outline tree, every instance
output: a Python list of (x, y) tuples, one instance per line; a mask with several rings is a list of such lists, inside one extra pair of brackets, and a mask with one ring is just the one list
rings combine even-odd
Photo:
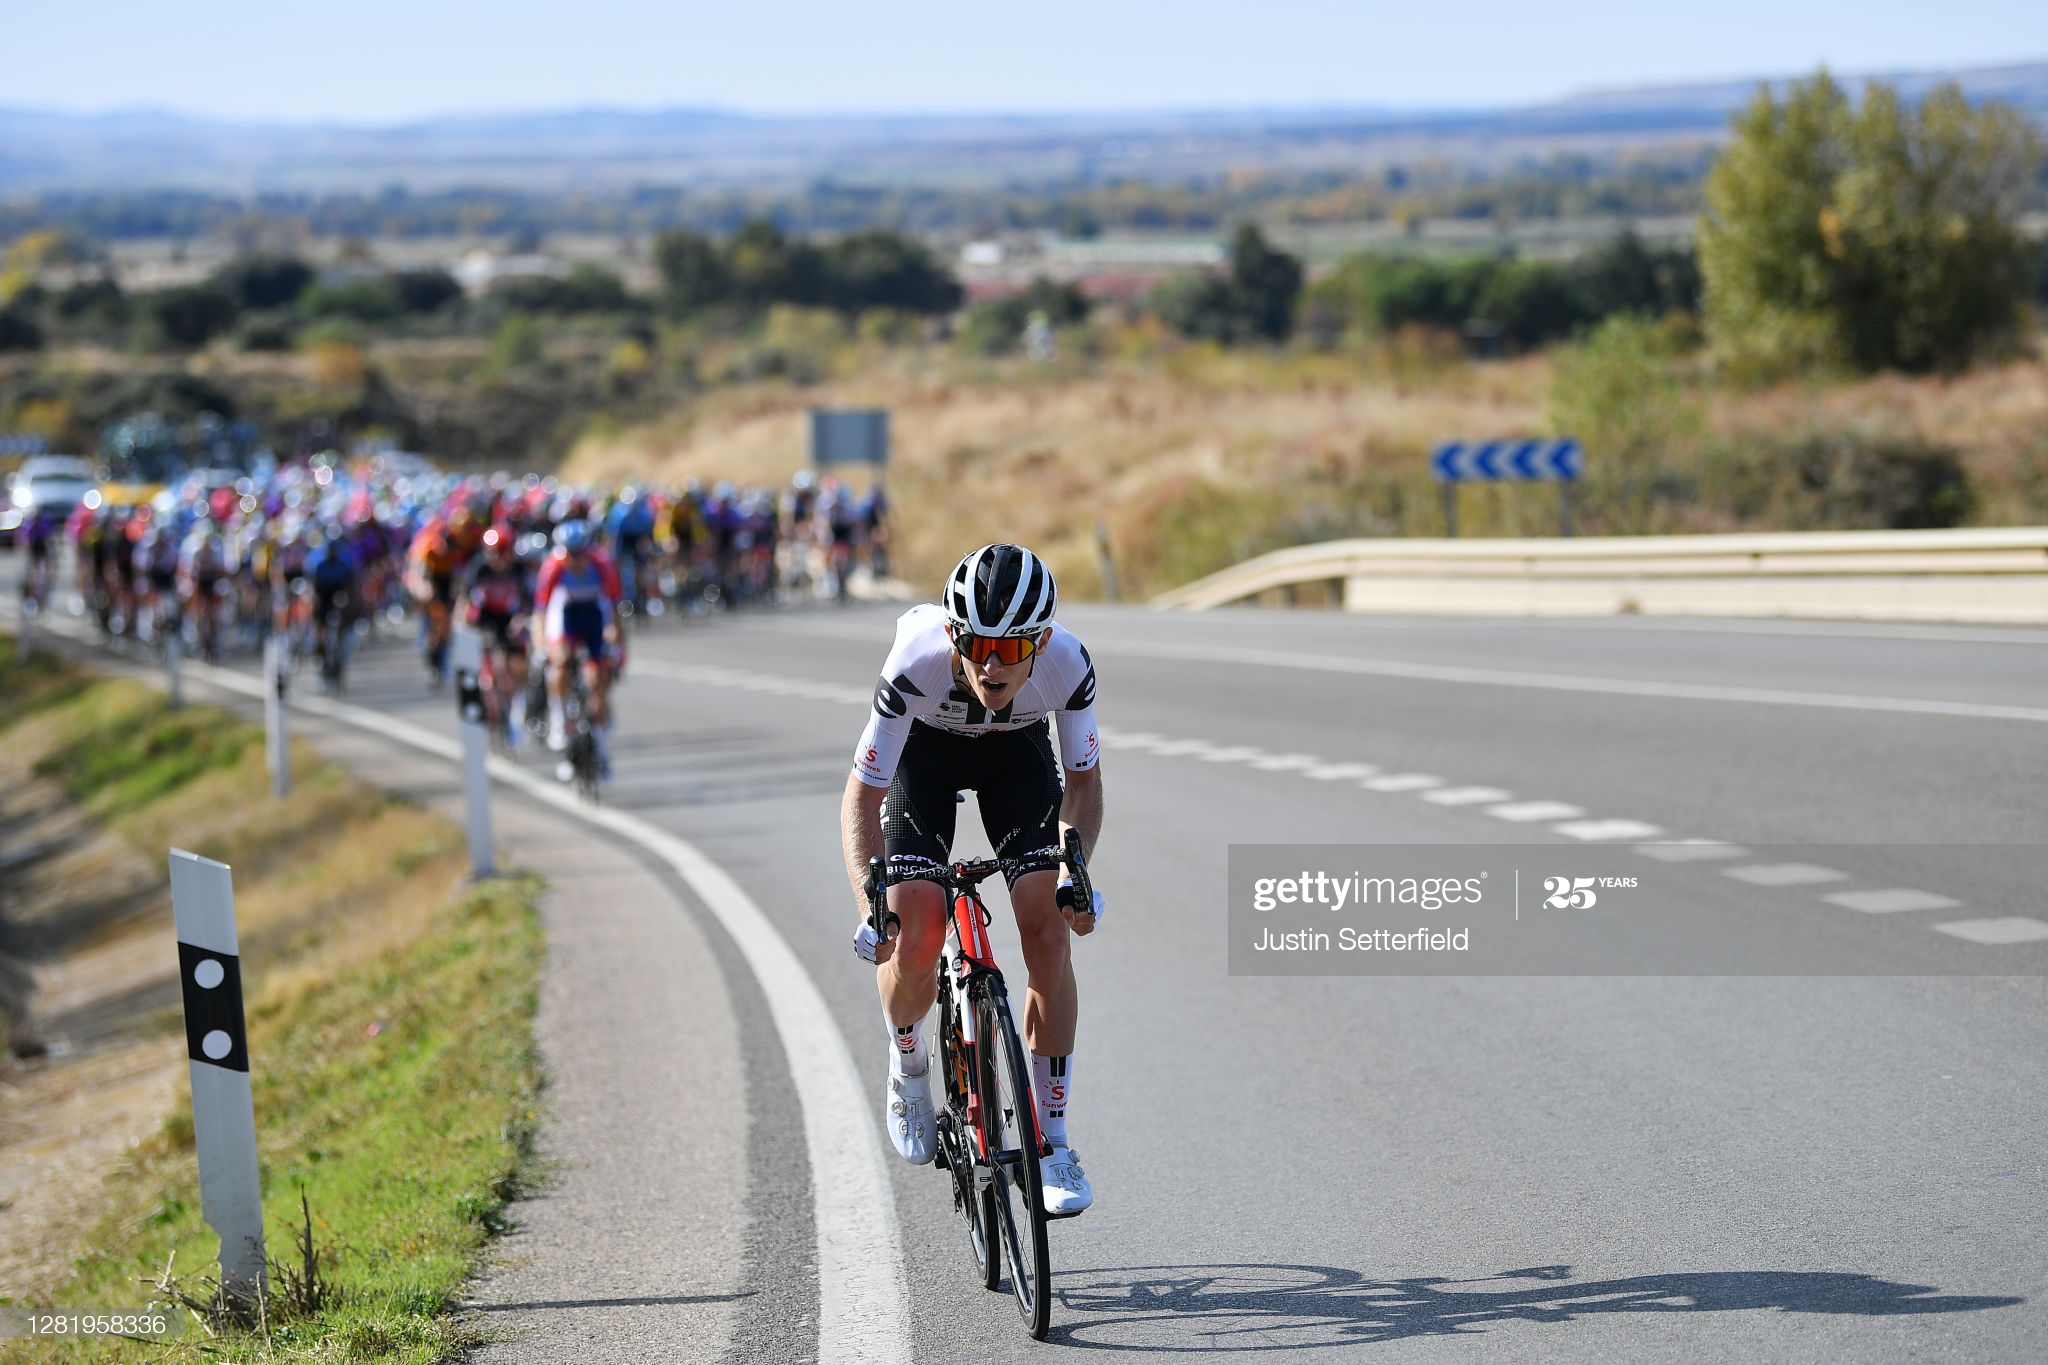
[(1631, 230), (1625, 230), (1609, 243), (1585, 254), (1573, 266), (1583, 310), (1593, 319), (1620, 313), (1633, 313), (1653, 317), (1673, 312), (1696, 312), (1699, 305), (1699, 270), (1695, 254), (1687, 247), (1650, 248)]
[(1995, 101), (1973, 108), (1956, 85), (1944, 85), (1910, 108), (1887, 86), (1872, 82), (1858, 106), (1823, 72), (1792, 87), (1781, 104), (1766, 88), (1734, 121), (1736, 139), (1709, 175), (1699, 246), (1709, 337), (1736, 370), (1766, 379), (1817, 364), (1841, 364), (1864, 370), (1953, 371), (2013, 340), (2022, 325), (2033, 250), (2018, 225), (2018, 212), (2040, 154), (2040, 139), (2020, 113)]
[(398, 292), (389, 281), (381, 279), (355, 279), (313, 285), (300, 296), (299, 308), (308, 318), (343, 318), (367, 325), (389, 322), (400, 314), (401, 306)]
[(430, 268), (395, 272), (388, 277), (388, 282), (404, 312), (421, 314), (436, 312), (462, 297), (462, 287), (446, 270)]
[(236, 300), (214, 285), (202, 284), (165, 289), (148, 297), (151, 313), (166, 340), (179, 349), (197, 349), (232, 326), (239, 312)]
[(42, 332), (25, 310), (9, 307), (0, 309), (0, 352), (15, 351), (31, 351), (39, 349), (43, 343)]
[(1667, 338), (1655, 322), (1622, 312), (1607, 318), (1574, 344), (1559, 349), (1550, 401), (1551, 425), (1555, 433), (1583, 441), (1587, 460), (1587, 511), (1616, 531), (1635, 534), (1650, 531), (1651, 491), (1655, 475), (1675, 443), (1692, 435), (1702, 421), (1698, 405), (1689, 397), (1670, 363)]
[(847, 234), (825, 247), (823, 263), (828, 301), (843, 312), (856, 313), (877, 307), (922, 314), (947, 314), (959, 307), (963, 293), (959, 285), (922, 244), (900, 233), (876, 229)]
[(236, 300), (243, 310), (258, 310), (284, 306), (293, 303), (314, 279), (314, 272), (305, 262), (286, 256), (250, 255), (233, 261), (215, 274), (213, 283)]
[(1302, 294), (1303, 269), (1299, 259), (1272, 247), (1255, 224), (1244, 223), (1232, 240), (1230, 273), (1221, 276), (1209, 271), (1185, 271), (1170, 277), (1153, 292), (1152, 303), (1161, 318), (1182, 335), (1232, 344), (1250, 340), (1284, 341), (1292, 333), (1295, 310)]
[(655, 241), (653, 255), (661, 275), (664, 307), (674, 316), (687, 316), (726, 300), (732, 292), (732, 281), (723, 256), (716, 245), (706, 236), (683, 228), (661, 234)]
[(1238, 228), (1231, 250), (1231, 283), (1245, 327), (1251, 335), (1273, 342), (1285, 341), (1291, 333), (1303, 282), (1303, 268), (1300, 259), (1272, 247), (1255, 224), (1248, 222)]

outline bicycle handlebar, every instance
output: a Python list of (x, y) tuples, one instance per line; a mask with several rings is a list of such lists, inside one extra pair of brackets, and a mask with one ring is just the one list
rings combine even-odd
[(1067, 868), (1073, 881), (1077, 906), (1092, 905), (1092, 888), (1079, 832), (1068, 828), (1061, 851), (1049, 851), (1014, 859), (982, 858), (929, 869), (919, 869), (913, 877), (891, 877), (883, 857), (871, 856), (864, 886), (870, 909), (869, 921), (879, 938), (886, 938), (887, 921), (901, 919), (886, 908), (886, 888), (898, 880), (934, 880), (957, 892), (971, 891), (987, 878), (1006, 870), (1014, 874)]

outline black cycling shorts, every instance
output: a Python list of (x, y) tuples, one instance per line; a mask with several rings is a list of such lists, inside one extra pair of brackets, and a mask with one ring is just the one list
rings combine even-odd
[(1059, 850), (1059, 815), (1064, 789), (1047, 724), (976, 736), (960, 735), (921, 723), (913, 723), (882, 809), (882, 826), (891, 878), (914, 881), (926, 870), (949, 863), (961, 791), (976, 793), (984, 830), (999, 859), (1016, 859)]

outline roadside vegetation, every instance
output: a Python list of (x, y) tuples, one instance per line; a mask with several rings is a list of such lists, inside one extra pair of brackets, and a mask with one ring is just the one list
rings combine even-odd
[[(438, 819), (354, 783), (338, 768), (300, 752), (290, 800), (268, 800), (261, 732), (224, 712), (195, 706), (171, 713), (160, 695), (130, 682), (95, 678), (43, 655), (24, 665), (0, 636), (0, 751), (134, 849), (160, 880), (167, 848), (183, 846), (235, 866), (270, 1255), (303, 1274), (301, 1199), (309, 1209), (321, 1306), (275, 1297), (264, 1329), (207, 1331), (191, 1321), (173, 1344), (0, 1342), (0, 1360), (443, 1360), (474, 1337), (448, 1310), (522, 1182), (530, 1177), (538, 1079), (530, 1034), (542, 950), (530, 879), (464, 887), (460, 833)], [(165, 1269), (200, 1298), (217, 1244), (201, 1220), (189, 1102), (181, 1102), (126, 1154), (82, 1207), (97, 1210), (73, 1227), (55, 1229), (19, 1306), (112, 1309), (145, 1305)], [(10, 1105), (52, 1100), (87, 1057), (40, 1057), (32, 1046), (9, 1075)], [(93, 925), (93, 943), (127, 934), (171, 935), (167, 895), (159, 886), (114, 922)], [(129, 1020), (127, 1031), (147, 1043), (179, 1032), (175, 1009)], [(25, 935), (49, 949), (66, 942), (69, 910), (59, 905)], [(183, 1047), (163, 1051), (182, 1091)]]
[[(1555, 163), (1484, 177), (1419, 166), (1325, 184), (1248, 173), (1224, 186), (1104, 186), (984, 195), (975, 220), (952, 191), (813, 189), (788, 199), (635, 199), (618, 229), (643, 234), (644, 288), (593, 264), (463, 292), (445, 273), (380, 267), (366, 242), (321, 272), (287, 255), (248, 255), (201, 284), (130, 297), (91, 273), (92, 243), (54, 225), (16, 240), (0, 288), (22, 339), (0, 362), (0, 428), (42, 432), (66, 448), (199, 450), (236, 430), (285, 454), (383, 438), (458, 467), (562, 469), (569, 477), (781, 480), (804, 458), (803, 408), (873, 402), (893, 409), (898, 462), (890, 471), (899, 572), (924, 583), (978, 533), (1048, 536), (1086, 591), (1102, 521), (1129, 592), (1153, 592), (1256, 551), (1325, 535), (1440, 535), (1441, 501), (1426, 475), (1427, 450), (1441, 440), (1574, 435), (1589, 451), (1575, 518), (1583, 534), (2004, 524), (2048, 516), (2041, 321), (2048, 299), (2048, 248), (2025, 227), (2048, 206), (2039, 130), (2019, 112), (1942, 89), (1908, 104), (1879, 84), (1852, 95), (1821, 74), (1758, 99), (1735, 119), (1727, 148), (1658, 162)], [(968, 298), (935, 248), (908, 229), (936, 225), (994, 232), (1037, 226), (1076, 239), (1111, 229), (1230, 228), (1224, 262), (1118, 291), (1045, 277), (1002, 296)], [(1628, 232), (1568, 256), (1459, 255), (1416, 237), (1315, 267), (1277, 244), (1291, 226), (1473, 214), (1499, 222), (1587, 208), (1630, 214), (1701, 212), (1693, 242), (1647, 241)], [(603, 207), (465, 192), (451, 197), (269, 206), (308, 223), (384, 211), (395, 224), (565, 222)], [(1466, 534), (1543, 534), (1555, 526), (1555, 489), (1504, 486), (1461, 493)], [(64, 290), (42, 288), (51, 261), (71, 262)]]

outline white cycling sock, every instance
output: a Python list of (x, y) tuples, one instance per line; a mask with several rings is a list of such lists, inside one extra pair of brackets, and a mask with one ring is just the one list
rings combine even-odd
[(916, 1076), (925, 1074), (928, 1068), (928, 1054), (922, 1031), (924, 1022), (921, 1018), (911, 1024), (893, 1028), (894, 1046), (892, 1052), (892, 1067), (899, 1075)]
[(1050, 1145), (1060, 1147), (1068, 1145), (1066, 1118), (1071, 1092), (1072, 1055), (1058, 1056), (1043, 1056), (1033, 1053), (1031, 1057), (1033, 1072), (1033, 1087), (1041, 1136)]

